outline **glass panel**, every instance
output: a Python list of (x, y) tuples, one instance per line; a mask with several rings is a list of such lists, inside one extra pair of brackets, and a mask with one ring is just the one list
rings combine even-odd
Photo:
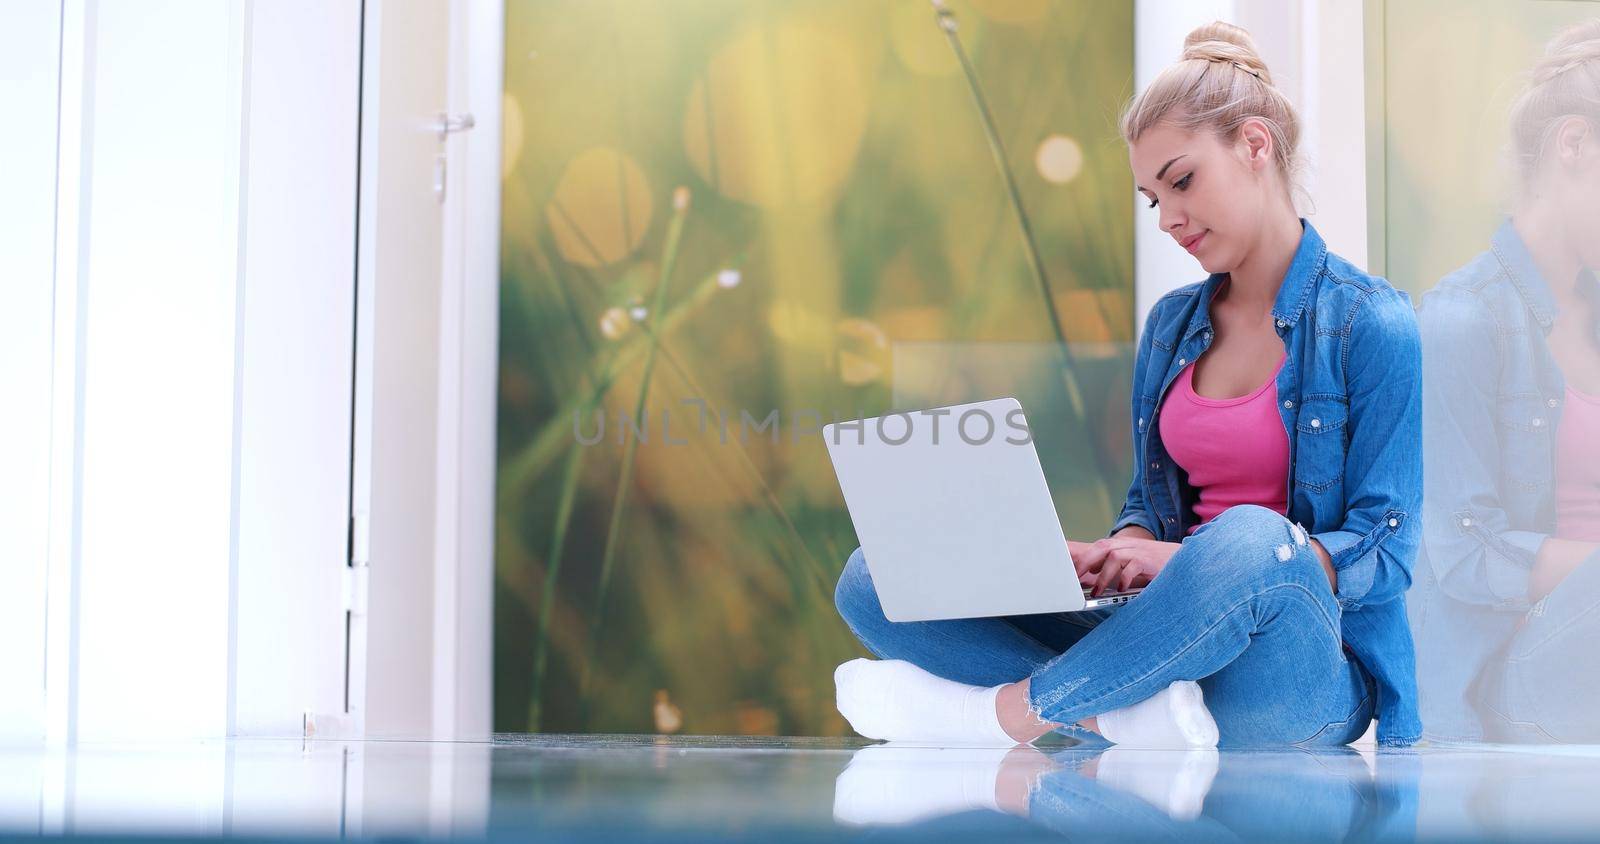
[[(507, 10), (495, 727), (500, 730), (840, 734), (846, 726), (833, 708), (832, 667), (860, 651), (831, 604), (834, 581), (857, 541), (815, 425), (838, 416), (876, 415), (902, 403), (945, 403), (1004, 395), (1027, 379), (1007, 369), (1007, 344), (1032, 345), (1028, 366), (1070, 353), (1032, 394), (1052, 432), (1039, 440), (1069, 535), (1101, 535), (1119, 507), (1128, 478), (1133, 196), (1115, 118), (1132, 80), (1132, 4), (989, 0), (956, 6), (948, 34), (930, 3), (762, 2), (692, 3), (513, 2)], [(997, 345), (944, 388), (906, 380), (902, 355), (915, 343)], [(1042, 279), (1025, 249), (1019, 211), (1032, 228)], [(1021, 204), (1012, 198), (988, 137), (992, 129)], [(992, 118), (975, 108), (975, 84)]]
[(1427, 1), (1385, 3), (1385, 124), (1387, 264), (1390, 280), (1411, 291), (1419, 306), (1424, 372), (1424, 539), (1408, 600), (1417, 651), (1421, 714), (1429, 738), (1543, 743), (1600, 741), (1600, 715), (1590, 702), (1600, 689), (1600, 613), (1600, 347), (1600, 165), (1600, 2)]

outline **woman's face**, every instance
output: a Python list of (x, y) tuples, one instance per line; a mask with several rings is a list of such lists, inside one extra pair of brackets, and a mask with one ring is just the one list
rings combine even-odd
[(1233, 272), (1258, 241), (1272, 191), (1280, 190), (1271, 176), (1274, 168), (1270, 136), (1260, 122), (1249, 121), (1239, 131), (1239, 136), (1230, 143), (1210, 132), (1195, 133), (1163, 122), (1145, 132), (1130, 147), (1130, 162), (1138, 191), (1159, 210), (1159, 227), (1194, 255), (1208, 273)]

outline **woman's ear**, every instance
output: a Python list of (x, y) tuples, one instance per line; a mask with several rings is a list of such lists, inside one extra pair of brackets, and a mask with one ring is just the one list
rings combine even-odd
[(1600, 149), (1593, 128), (1587, 120), (1575, 115), (1562, 120), (1558, 126), (1555, 135), (1555, 149), (1558, 159), (1563, 166), (1570, 167), (1580, 166), (1587, 164), (1592, 165), (1596, 157), (1600, 155)]
[(1247, 166), (1254, 172), (1264, 172), (1273, 162), (1273, 138), (1266, 125), (1259, 118), (1252, 118), (1245, 121), (1239, 129), (1239, 147)]

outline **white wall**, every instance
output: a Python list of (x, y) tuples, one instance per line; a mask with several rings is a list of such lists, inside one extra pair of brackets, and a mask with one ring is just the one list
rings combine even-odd
[(73, 732), (79, 738), (221, 736), (226, 728), (230, 635), (229, 612), (237, 264), (239, 213), (240, 84), (243, 55), (243, 3), (170, 2), (88, 3), (84, 31), (83, 203), (78, 209), (80, 391), (77, 541)]
[(348, 501), (359, 2), (158, 0), (136, 3), (64, 0), (9, 17), (3, 35), (7, 100), (24, 110), (3, 142), (8, 178), (22, 191), (3, 213), (5, 388), (34, 412), (11, 414), (0, 448), (18, 450), (3, 486), (7, 565), (0, 572), (0, 676), (6, 684), (0, 735), (78, 742), (214, 737), (232, 733), (298, 735), (305, 712), (343, 710), (344, 651), (341, 590)]
[(1312, 218), (1332, 250), (1361, 267), (1369, 267), (1364, 28), (1363, 0), (1301, 0), (1301, 20), (1305, 22), (1301, 35), (1302, 89), (1300, 104), (1306, 121), (1303, 141), (1311, 166), (1304, 179), (1317, 207)]
[(341, 592), (348, 532), (360, 62), (360, 4), (354, 0), (275, 0), (251, 4), (243, 241), (241, 261), (242, 318), (239, 341), (238, 496), (234, 720), (231, 735), (299, 735), (305, 712), (322, 721), (344, 715), (344, 609)]
[(435, 196), (438, 157), (445, 151), (434, 125), (446, 107), (449, 6), (424, 0), (397, 0), (366, 6), (362, 101), (363, 114), (358, 266), (358, 354), (354, 507), (371, 514), (371, 551), (364, 616), (353, 620), (352, 704), (361, 714), (366, 734), (392, 738), (428, 736), (431, 726), (436, 605), (436, 537), (442, 209)]
[(0, 98), (12, 115), (0, 137), (0, 161), (6, 162), (6, 201), (0, 204), (0, 254), (5, 262), (0, 281), (5, 303), (0, 309), (0, 331), (5, 353), (0, 355), (0, 397), (10, 411), (0, 415), (0, 462), (6, 481), (0, 485), (0, 559), (6, 571), (0, 590), (0, 677), (5, 679), (7, 694), (0, 694), (0, 742), (42, 738), (44, 728), (45, 624), (48, 530), (52, 316), (53, 226), (61, 9), (58, 4), (34, 3), (7, 10), (5, 27), (0, 27)]
[(436, 550), (433, 733), (438, 738), (483, 739), (492, 731), (494, 539), (498, 367), (501, 108), (503, 93), (504, 10), (502, 2), (457, 3), (452, 9), (449, 112), (474, 115), (477, 127), (447, 143), (449, 172), (456, 174), (445, 205), (440, 340), (440, 413)]
[[(430, 0), (368, 4), (363, 83), (363, 135), (353, 507), (370, 515), (370, 559), (365, 577), (365, 612), (352, 622), (352, 699), (368, 736), (487, 739), (491, 727), (495, 374), (497, 368), (499, 184), (499, 125), (503, 16), (500, 2), (439, 4)], [(441, 137), (436, 125), (442, 114), (474, 116), (476, 128)]]
[[(380, 733), (413, 737), (487, 737), (490, 726), (493, 479), (497, 295), (501, 4), (330, 0), (56, 0), (11, 9), (0, 37), (0, 87), (14, 124), (0, 140), (9, 200), (0, 211), (0, 390), (14, 410), (0, 422), (0, 559), (0, 741), (48, 739), (62, 743), (255, 735), (362, 735), (369, 700), (377, 704)], [(383, 561), (372, 607), (348, 565), (355, 502), (383, 514), (372, 541)], [(434, 123), (444, 109), (477, 114), (479, 142), (441, 141)], [(381, 400), (367, 405), (366, 429), (354, 423), (357, 377)], [(358, 334), (358, 233), (372, 236), (361, 256), (366, 306)], [(443, 206), (432, 184), (446, 149), (451, 175)], [(363, 8), (377, 26), (364, 37), (370, 78), (363, 78)], [(395, 143), (363, 147), (363, 108), (368, 130)], [(364, 638), (370, 608), (380, 620), (375, 641)], [(357, 442), (379, 458), (354, 467)], [(347, 653), (360, 672), (346, 691)], [(12, 796), (0, 782), (0, 813)]]
[[(1333, 251), (1362, 266), (1367, 258), (1366, 174), (1362, 0), (1138, 0), (1135, 9), (1135, 83), (1140, 90), (1181, 55), (1183, 39), (1197, 26), (1220, 18), (1249, 29), (1277, 84), (1294, 103), (1302, 119), (1302, 152), (1309, 165), (1301, 180), (1312, 206), (1300, 210), (1318, 229)], [(1136, 202), (1135, 246), (1137, 330), (1142, 330), (1143, 316), (1162, 294), (1207, 276), (1198, 263), (1157, 227), (1156, 211)]]

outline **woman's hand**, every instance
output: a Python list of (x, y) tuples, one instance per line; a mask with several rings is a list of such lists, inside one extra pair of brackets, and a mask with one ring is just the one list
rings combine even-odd
[(1092, 595), (1098, 596), (1109, 587), (1115, 587), (1116, 591), (1125, 591), (1136, 586), (1141, 587), (1152, 581), (1181, 547), (1180, 543), (1164, 542), (1143, 537), (1120, 534), (1090, 543), (1068, 541), (1069, 549), (1081, 584), (1093, 587)]
[(1563, 580), (1580, 566), (1598, 547), (1593, 543), (1559, 539), (1551, 537), (1544, 540), (1536, 553), (1534, 565), (1529, 580), (1528, 598), (1530, 602), (1536, 602), (1552, 592)]

